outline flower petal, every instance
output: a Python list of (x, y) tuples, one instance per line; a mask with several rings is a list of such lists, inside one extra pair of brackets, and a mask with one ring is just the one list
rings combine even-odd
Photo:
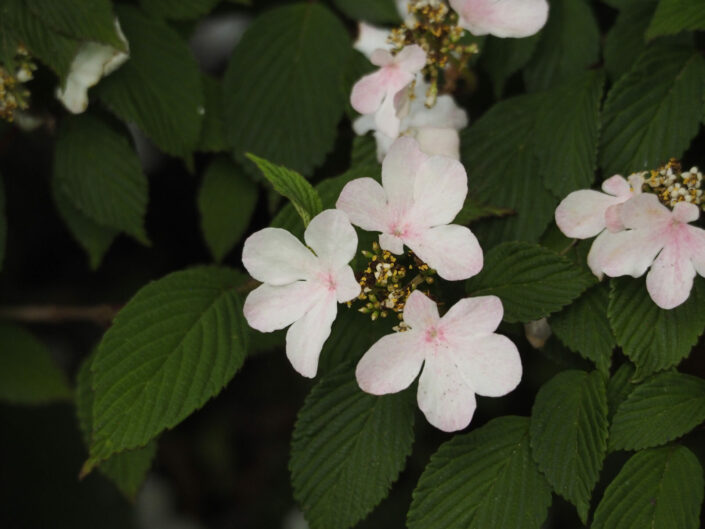
[(362, 22), (359, 25), (358, 37), (353, 46), (357, 50), (364, 54), (369, 59), (376, 49), (384, 49), (389, 51), (393, 46), (387, 41), (391, 33), (388, 29), (382, 28)]
[(555, 212), (555, 218), (557, 226), (567, 237), (583, 239), (593, 237), (600, 233), (605, 227), (605, 212), (611, 206), (617, 204), (619, 200), (607, 194), (592, 190), (580, 190), (571, 193), (562, 200)]
[(644, 228), (648, 230), (656, 229), (660, 225), (670, 224), (672, 216), (671, 211), (665, 206), (659, 202), (658, 197), (654, 194), (646, 193), (635, 196), (626, 201), (621, 208), (621, 216), (623, 224), (627, 228)]
[(403, 89), (404, 85), (402, 85), (399, 90), (393, 89), (388, 90), (385, 98), (375, 114), (375, 125), (378, 130), (386, 135), (396, 138), (399, 134), (400, 126), (400, 119), (397, 115), (397, 109), (395, 103), (396, 95)]
[(700, 213), (700, 209), (694, 204), (686, 202), (679, 202), (674, 206), (673, 211), (673, 219), (677, 221), (686, 224), (698, 220)]
[(419, 407), (430, 424), (443, 431), (451, 432), (463, 429), (470, 423), (476, 407), (474, 392), (464, 379), (457, 366), (443, 358), (435, 355), (428, 355), (419, 380), (417, 398)]
[(360, 178), (347, 183), (342, 190), (336, 203), (336, 207), (346, 213), (352, 223), (366, 231), (384, 231), (388, 223), (388, 212), (386, 196), (383, 188), (378, 182), (371, 178)]
[(402, 70), (409, 73), (414, 74), (423, 69), (426, 64), (427, 55), (421, 46), (415, 44), (404, 47), (395, 57), (395, 61)]
[(357, 280), (351, 267), (349, 266), (345, 266), (338, 271), (334, 278), (336, 286), (336, 298), (339, 303), (347, 302), (357, 297), (361, 291), (361, 287)]
[(244, 243), (242, 259), (243, 264), (252, 277), (259, 281), (275, 285), (284, 285), (300, 279), (307, 279), (313, 276), (320, 267), (316, 256), (288, 231), (278, 228), (266, 228), (251, 235)]
[(437, 305), (437, 304), (420, 291), (416, 290), (410, 294), (406, 302), (403, 313), (404, 317), (404, 322), (410, 326), (415, 331), (422, 332), (429, 327), (436, 324), (440, 320)]
[(657, 230), (640, 229), (642, 230), (629, 230), (616, 233), (605, 231), (595, 239), (588, 255), (588, 265), (598, 278), (603, 273), (611, 277), (629, 275), (633, 277), (639, 277), (644, 274), (664, 245), (664, 236)]
[(453, 351), (455, 361), (470, 384), (476, 394), (491, 397), (497, 397), (505, 395), (515, 389), (521, 380), (522, 374), (522, 365), (518, 350), (514, 343), (507, 337), (497, 334), (492, 334), (475, 339), (457, 343), (458, 348)]
[(544, 0), (450, 0), (450, 5), (460, 16), (459, 24), (475, 35), (491, 34), (498, 37), (511, 37), (518, 38), (530, 36), (538, 32), (546, 23), (548, 16), (548, 3)]
[(261, 332), (271, 332), (286, 327), (302, 317), (311, 306), (319, 297), (315, 287), (310, 281), (299, 281), (283, 286), (272, 286), (268, 284), (262, 284), (248, 295), (244, 303), (243, 312), (249, 326)]
[(497, 328), (503, 317), (503, 306), (501, 300), (496, 296), (480, 296), (462, 299), (453, 305), (441, 319), (441, 327), (445, 336), (451, 341), (470, 340), (480, 336), (492, 334)]
[(460, 139), (458, 131), (452, 128), (437, 128), (426, 127), (418, 129), (412, 129), (411, 136), (415, 138), (419, 144), (421, 150), (425, 153), (432, 156), (437, 155), (448, 157), (457, 160), (460, 158)]
[(615, 233), (621, 231), (625, 229), (624, 225), (622, 221), (621, 211), (623, 204), (620, 203), (609, 206), (605, 212), (604, 218), (606, 227), (610, 232)]
[(437, 271), (438, 275), (444, 279), (453, 281), (466, 279), (475, 275), (483, 268), (483, 255), (482, 250), (476, 238), (469, 228), (463, 226), (451, 224), (438, 226), (421, 232), (414, 239), (404, 241), (408, 247), (412, 249), (417, 256), (431, 267)]
[(304, 238), (308, 246), (312, 248), (321, 261), (336, 270), (348, 264), (354, 257), (357, 249), (358, 239), (354, 228), (345, 212), (335, 209), (329, 209), (323, 211), (311, 220), (305, 231)]
[(409, 115), (405, 118), (404, 122), (405, 128), (424, 128), (424, 127), (461, 129), (467, 126), (468, 122), (467, 114), (464, 109), (458, 106), (454, 99), (449, 95), (442, 95), (437, 98), (436, 103), (431, 109), (427, 108), (425, 104), (425, 94), (428, 87), (428, 83), (417, 82), (415, 88), (415, 97), (410, 103)]
[(407, 217), (407, 221), (411, 222), (413, 226), (431, 227), (451, 223), (463, 206), (468, 188), (466, 171), (460, 162), (451, 158), (440, 156), (431, 156), (419, 166), (414, 184), (414, 204)]
[(400, 238), (390, 234), (382, 233), (379, 237), (379, 243), (381, 248), (390, 252), (396, 255), (403, 254), (403, 247), (404, 243)]
[(692, 288), (696, 272), (689, 258), (689, 248), (679, 244), (668, 244), (661, 252), (652, 265), (646, 279), (647, 291), (654, 302), (663, 309), (672, 309), (686, 301)]
[(398, 392), (408, 387), (418, 375), (424, 360), (425, 352), (419, 333), (412, 331), (403, 332), (387, 335), (378, 340), (363, 356), (356, 367), (356, 376), (358, 384), (363, 391), (375, 395), (380, 395)]
[(632, 193), (629, 182), (621, 175), (616, 174), (602, 182), (601, 188), (604, 192), (617, 197), (629, 197)]
[(417, 142), (411, 138), (401, 137), (393, 143), (382, 164), (382, 182), (390, 208), (396, 215), (402, 215), (412, 205), (416, 173), (421, 165), (429, 157), (420, 150)]
[(691, 240), (692, 250), (691, 261), (697, 273), (702, 276), (705, 276), (705, 230), (692, 226), (688, 226), (687, 229)]
[(351, 104), (354, 109), (362, 114), (371, 114), (376, 112), (387, 94), (387, 87), (383, 70), (379, 70), (370, 74), (364, 76), (354, 84), (351, 94)]
[(337, 313), (337, 302), (329, 291), (324, 297), (320, 297), (302, 318), (296, 321), (289, 329), (286, 336), (286, 354), (295, 370), (305, 377), (312, 378), (316, 376), (319, 357), (323, 346), (330, 334), (332, 325)]

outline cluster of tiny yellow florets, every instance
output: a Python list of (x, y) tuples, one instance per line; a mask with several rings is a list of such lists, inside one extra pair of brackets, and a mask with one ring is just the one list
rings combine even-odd
[[(434, 280), (432, 276), (436, 273), (415, 256), (412, 251), (408, 251), (405, 257), (396, 257), (388, 251), (381, 249), (377, 243), (373, 243), (372, 251), (361, 251), (369, 261), (358, 280), (362, 290), (357, 299), (365, 303), (358, 311), (364, 314), (369, 314), (373, 321), (379, 318), (385, 318), (391, 313), (395, 313), (399, 320), (403, 319), (403, 312), (406, 301), (411, 293), (422, 284), (431, 284)], [(393, 330), (402, 331), (408, 327), (401, 321)], [(416, 274), (411, 281), (407, 282), (406, 277)], [(349, 301), (348, 306), (353, 303)]]
[(667, 164), (657, 169), (644, 174), (644, 184), (641, 190), (656, 194), (661, 202), (669, 207), (673, 207), (679, 202), (689, 202), (705, 208), (702, 188), (703, 175), (696, 166), (687, 171), (682, 171), (681, 165), (676, 159), (671, 159)]
[[(444, 79), (447, 85), (451, 85), (467, 66), (470, 57), (480, 51), (476, 44), (464, 44), (460, 41), (466, 31), (458, 25), (458, 15), (442, 0), (410, 0), (408, 3), (409, 17), (405, 24), (392, 30), (390, 41), (398, 51), (407, 45), (416, 44), (422, 47), (427, 55), (427, 64), (423, 72), (430, 78), (430, 87), (426, 96), (426, 105), (430, 107), (434, 105), (439, 89), (438, 85), (440, 72), (446, 70)], [(447, 91), (452, 91), (452, 86), (446, 86)]]
[(29, 91), (24, 88), (23, 84), (27, 82), (33, 78), (33, 72), (37, 67), (30, 59), (27, 51), (23, 46), (19, 46), (14, 59), (15, 65), (9, 71), (6, 65), (0, 65), (0, 118), (12, 123), (16, 109), (26, 109), (28, 105)]

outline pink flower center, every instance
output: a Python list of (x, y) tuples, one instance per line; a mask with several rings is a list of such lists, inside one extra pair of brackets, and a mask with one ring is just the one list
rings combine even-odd
[(424, 340), (427, 343), (439, 344), (445, 341), (445, 338), (443, 330), (435, 326), (432, 326), (425, 331)]
[(337, 290), (337, 284), (335, 280), (334, 275), (330, 272), (319, 275), (320, 282), (328, 289), (326, 290), (333, 292)]

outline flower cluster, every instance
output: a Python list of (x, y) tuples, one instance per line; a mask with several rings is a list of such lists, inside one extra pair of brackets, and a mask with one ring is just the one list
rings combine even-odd
[(23, 85), (32, 79), (34, 70), (36, 70), (36, 66), (29, 56), (28, 52), (23, 46), (19, 46), (16, 51), (15, 57), (12, 65), (0, 66), (0, 118), (10, 122), (14, 120), (15, 110), (23, 110), (28, 108), (29, 91)]

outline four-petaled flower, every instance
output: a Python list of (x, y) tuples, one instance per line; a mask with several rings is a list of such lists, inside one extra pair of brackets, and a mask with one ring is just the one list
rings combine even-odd
[(347, 213), (352, 223), (365, 230), (381, 232), (379, 243), (382, 248), (396, 254), (402, 254), (404, 243), (423, 261), (436, 270), (439, 276), (448, 280), (462, 280), (477, 274), (483, 267), (483, 254), (477, 239), (467, 227), (450, 224), (462, 208), (467, 192), (467, 175), (461, 163), (456, 160), (442, 156), (428, 156), (421, 151), (416, 141), (403, 136), (393, 144), (382, 165), (382, 186), (372, 178), (362, 178), (351, 181), (343, 189), (335, 206)]
[(423, 367), (419, 380), (417, 398), (419, 407), (431, 424), (446, 432), (463, 429), (470, 423), (476, 406), (474, 394), (495, 397), (507, 394), (517, 386), (522, 376), (521, 360), (516, 346), (508, 338), (494, 333), (503, 316), (502, 302), (495, 296), (484, 296), (459, 300), (444, 316), (440, 317), (435, 303), (419, 291), (414, 291), (407, 300), (404, 311), (404, 320), (411, 330), (385, 336), (375, 343), (365, 354), (357, 365), (356, 376), (359, 385), (365, 392), (380, 395), (401, 391), (411, 384)]
[(357, 250), (357, 235), (344, 212), (336, 210), (325, 210), (310, 221), (303, 237), (310, 250), (288, 231), (277, 228), (266, 228), (253, 234), (245, 241), (242, 260), (245, 267), (252, 277), (264, 283), (248, 295), (244, 305), (244, 315), (249, 325), (262, 332), (270, 332), (290, 326), (286, 336), (286, 354), (294, 368), (303, 376), (312, 377), (316, 375), (319, 356), (337, 313), (337, 303), (347, 302), (358, 296), (361, 289), (349, 264)]
[(538, 32), (547, 22), (549, 5), (546, 0), (449, 0), (450, 5), (459, 15), (459, 25), (475, 35), (481, 35), (490, 34), (501, 38), (509, 37), (518, 38), (530, 36)]

